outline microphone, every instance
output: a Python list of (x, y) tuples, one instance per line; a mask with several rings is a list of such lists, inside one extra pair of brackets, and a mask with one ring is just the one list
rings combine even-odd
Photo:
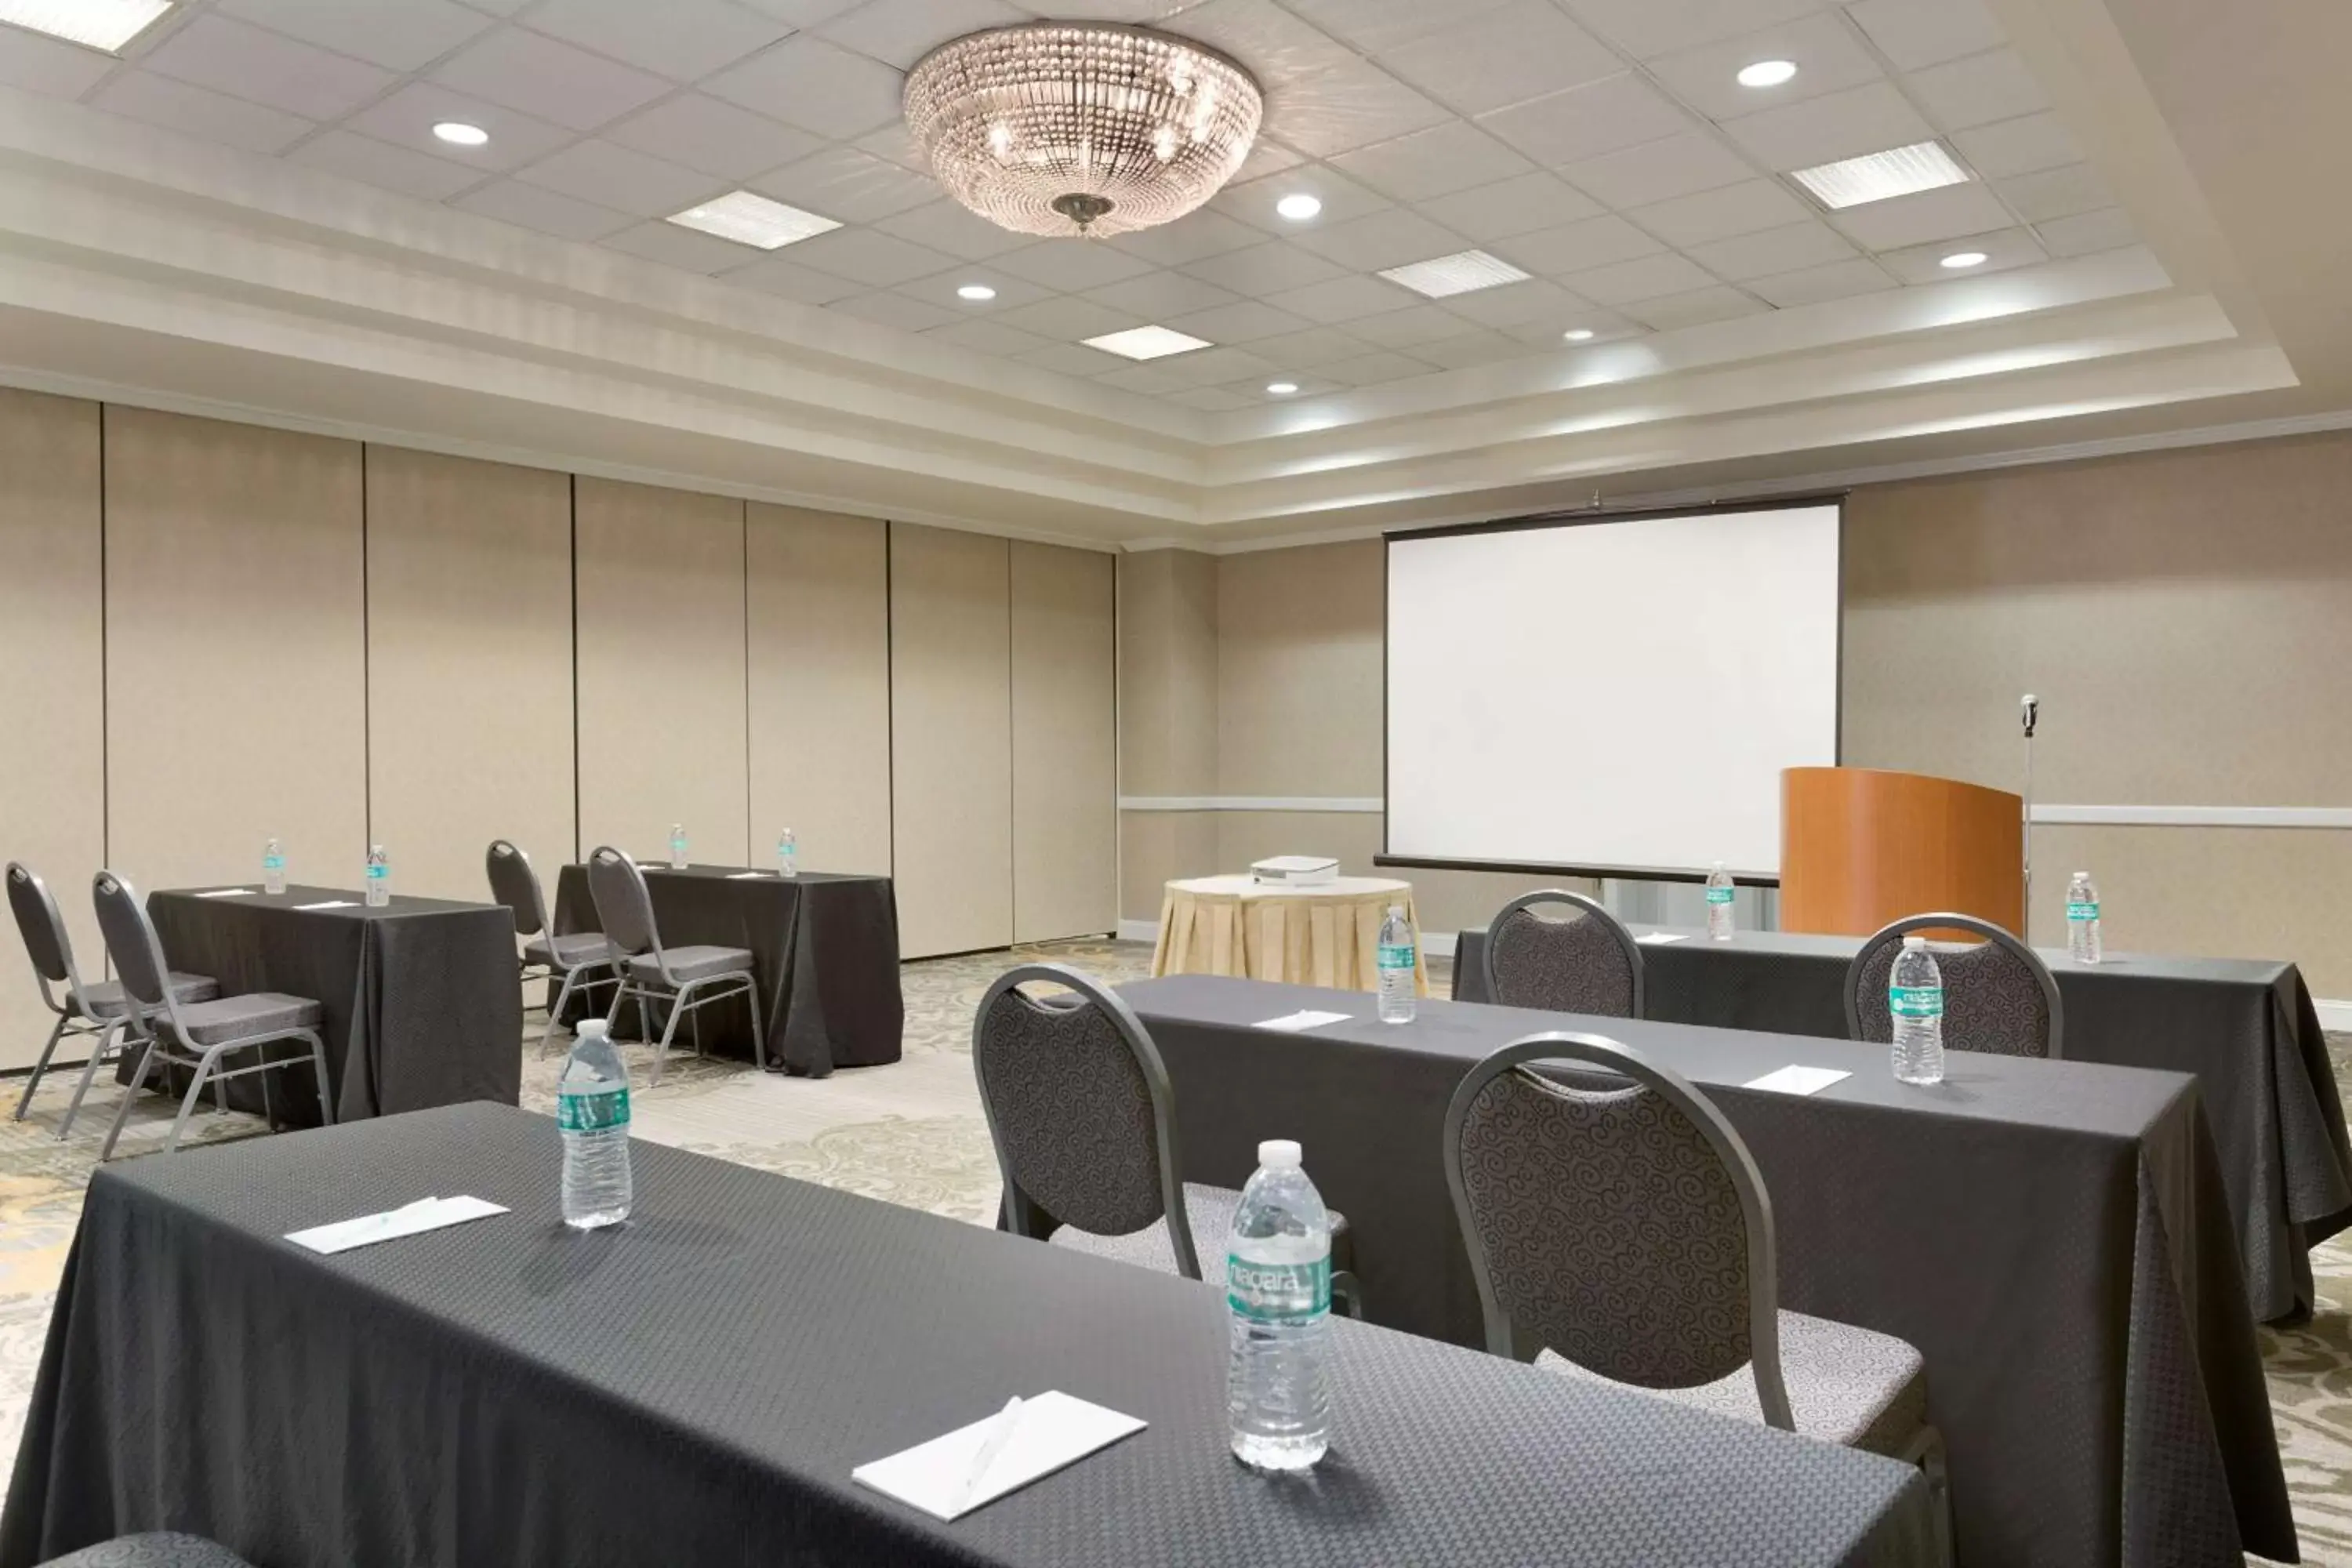
[(2030, 693), (2022, 696), (2021, 702), (2021, 715), (2023, 735), (2028, 741), (2033, 738), (2038, 720), (2038, 699)]

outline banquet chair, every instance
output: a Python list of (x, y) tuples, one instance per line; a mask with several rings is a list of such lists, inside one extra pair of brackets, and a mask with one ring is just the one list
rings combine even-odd
[[(1161, 1058), (1143, 1025), (1124, 1000), (1077, 969), (1034, 963), (1008, 970), (985, 993), (974, 1019), (973, 1062), (1005, 1192), (1006, 1226), (1014, 1235), (1034, 1236), (1038, 1211), (1050, 1217), (1049, 1244), (1221, 1285), (1225, 1279), (1225, 1245), (1241, 1194), (1235, 1190), (1181, 1181), (1171, 1088)], [(1353, 1316), (1361, 1316), (1360, 1292), (1349, 1269), (1351, 1237), (1344, 1215), (1330, 1212), (1333, 1299)], [(1035, 998), (1019, 988), (1034, 982), (1066, 986), (1067, 993)]]
[(587, 870), (590, 889), (604, 934), (612, 944), (621, 982), (614, 992), (607, 1016), (608, 1025), (617, 1019), (625, 1000), (637, 999), (642, 1035), (646, 1004), (657, 1001), (670, 1005), (655, 1056), (652, 1084), (659, 1084), (677, 1023), (681, 1014), (693, 1014), (697, 1055), (701, 1054), (698, 1009), (740, 994), (750, 1000), (755, 1061), (763, 1071), (766, 1065), (754, 952), (748, 949), (710, 945), (663, 946), (643, 872), (628, 855), (610, 846), (600, 846), (590, 856)]
[[(130, 999), (141, 1006), (129, 1022), (141, 1047), (137, 1067), (101, 1148), (100, 1163), (108, 1159), (157, 1058), (194, 1070), (165, 1145), (166, 1153), (175, 1151), (190, 1114), (208, 1081), (225, 1100), (225, 1080), (261, 1074), (265, 1112), (274, 1128), (267, 1073), (300, 1066), (300, 1057), (271, 1058), (258, 1048), (284, 1040), (299, 1040), (309, 1045), (322, 1122), (333, 1122), (333, 1103), (321, 1035), (324, 1008), (317, 1000), (272, 992), (256, 992), (183, 1005), (169, 990), (163, 951), (150, 917), (130, 881), (104, 869), (94, 879), (94, 902), (108, 952)], [(247, 1050), (256, 1051), (256, 1059), (242, 1068), (222, 1068), (222, 1058)]]
[(177, 1532), (152, 1532), (118, 1538), (75, 1551), (61, 1557), (47, 1560), (37, 1568), (251, 1568), (244, 1560), (226, 1549), (203, 1538)]
[[(57, 904), (44, 879), (23, 865), (12, 862), (5, 869), (10, 905), (37, 975), (43, 1004), (58, 1019), (35, 1063), (13, 1118), (23, 1121), (32, 1099), (62, 1039), (75, 1037), (96, 1037), (88, 1064), (92, 1070), (101, 1059), (110, 1059), (133, 1005), (120, 982), (84, 983), (80, 978), (68, 933)], [(219, 989), (213, 978), (170, 971), (166, 983), (180, 1000), (194, 1003), (216, 997)], [(56, 1135), (62, 1141), (68, 1134), (92, 1073), (87, 1070)], [(62, 995), (53, 993), (52, 986), (62, 986)]]
[[(1451, 1099), (1443, 1132), (1445, 1174), (1479, 1294), (1489, 1352), (1555, 1373), (1629, 1385), (1674, 1402), (1887, 1456), (1923, 1468), (1937, 1495), (1944, 1561), (1951, 1561), (1943, 1439), (1927, 1421), (1925, 1358), (1896, 1337), (1778, 1309), (1774, 1216), (1760, 1174), (1744, 1142), (1715, 1106), (1679, 1074), (1599, 1035), (1544, 1032), (1511, 1042), (1472, 1068)], [(1534, 1070), (1535, 1062), (1574, 1064), (1561, 1078)]]
[(567, 1005), (577, 989), (583, 996), (601, 986), (620, 984), (616, 952), (603, 932), (552, 933), (541, 881), (523, 849), (503, 838), (491, 842), (486, 856), (488, 878), (495, 900), (512, 912), (517, 934), (525, 938), (519, 961), (519, 980), (526, 985), (539, 982), (561, 982), (549, 1005), (539, 1053), (544, 1058)]
[(1943, 1044), (1949, 1049), (2056, 1059), (2063, 1056), (2064, 1009), (2051, 970), (2030, 947), (1999, 925), (1954, 911), (1915, 915), (1887, 924), (1865, 941), (1848, 967), (1843, 1001), (1851, 1039), (1890, 1045), (1894, 1029), (1888, 993), (1890, 973), (1905, 935), (1925, 930), (1964, 930), (1984, 939), (1975, 943), (1930, 942), (1944, 990)]
[[(1640, 1018), (1643, 1012), (1643, 964), (1639, 946), (1625, 927), (1599, 902), (1584, 895), (1556, 888), (1528, 893), (1507, 902), (1491, 923), (1483, 952), (1488, 1001), (1495, 1005), (1605, 1016)], [(1536, 905), (1569, 905), (1568, 919), (1547, 919), (1536, 913)]]

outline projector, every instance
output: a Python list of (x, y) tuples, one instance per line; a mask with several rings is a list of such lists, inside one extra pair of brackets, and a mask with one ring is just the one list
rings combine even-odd
[(1339, 865), (1335, 858), (1307, 856), (1281, 856), (1260, 860), (1252, 864), (1251, 872), (1255, 882), (1266, 885), (1307, 886), (1330, 882), (1336, 879)]

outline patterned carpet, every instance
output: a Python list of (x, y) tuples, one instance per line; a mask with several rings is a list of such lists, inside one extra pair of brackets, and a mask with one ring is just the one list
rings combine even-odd
[[(979, 1224), (992, 1223), (998, 1194), (993, 1156), (970, 1068), (969, 1026), (981, 994), (1012, 960), (994, 953), (907, 964), (903, 975), (908, 1015), (903, 1062), (889, 1068), (845, 1071), (821, 1081), (769, 1077), (735, 1062), (674, 1057), (658, 1089), (645, 1085), (643, 1047), (632, 1050), (635, 1135)], [(14, 1457), (56, 1289), (94, 1156), (116, 1102), (108, 1088), (96, 1089), (69, 1144), (51, 1137), (71, 1085), (45, 1087), (25, 1123), (0, 1121), (0, 1478)], [(2306, 1563), (2352, 1568), (2352, 1237), (2328, 1243), (2314, 1255), (2322, 1308), (2307, 1326), (2263, 1331), (2263, 1352)], [(1140, 976), (1149, 967), (1147, 944), (1076, 942), (1020, 951), (1014, 957), (1068, 963), (1116, 982)], [(123, 1152), (160, 1148), (172, 1109), (151, 1095), (124, 1131)], [(522, 1104), (551, 1112), (558, 1056), (542, 1061), (526, 1050)], [(189, 1136), (206, 1142), (261, 1132), (254, 1118), (200, 1112)], [(2352, 1035), (2329, 1037), (2340, 1082), (2352, 1086)], [(1433, 962), (1433, 983), (1445, 989), (1444, 965)], [(5, 1082), (10, 1110), (22, 1080)]]

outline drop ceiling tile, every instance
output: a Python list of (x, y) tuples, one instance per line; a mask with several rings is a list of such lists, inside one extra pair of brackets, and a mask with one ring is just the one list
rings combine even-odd
[(1007, 358), (1024, 353), (1054, 346), (1050, 340), (992, 319), (971, 319), (929, 329), (923, 333), (927, 337), (981, 353)]
[[(1678, 98), (1712, 120), (1724, 121), (1883, 79), (1883, 72), (1868, 50), (1832, 12), (1804, 16), (1759, 31), (1664, 56), (1650, 62), (1650, 69)], [(1750, 62), (1786, 59), (1799, 68), (1788, 82), (1768, 88), (1750, 88), (1738, 83), (1736, 74)]]
[(1528, 271), (1548, 275), (1575, 272), (1652, 254), (1664, 248), (1658, 241), (1616, 215), (1604, 215), (1564, 226), (1516, 237), (1496, 243), (1494, 252)]
[(1191, 389), (1195, 384), (1178, 374), (1170, 366), (1172, 357), (1169, 363), (1133, 363), (1094, 378), (1097, 383), (1118, 390), (1149, 395), (1165, 395)]
[[(726, 274), (726, 281), (811, 305), (822, 305), (856, 294), (863, 285), (810, 268), (784, 256), (766, 255)], [(745, 255), (757, 255), (748, 247), (741, 247)]]
[(486, 173), (347, 131), (332, 130), (309, 142), (291, 153), (291, 160), (374, 185), (431, 201), (442, 201), (487, 176)]
[(518, 172), (516, 179), (646, 218), (663, 218), (720, 195), (724, 182), (602, 140), (587, 139)]
[(1693, 129), (1693, 122), (1683, 110), (1637, 76), (1628, 72), (1539, 98), (1481, 117), (1478, 123), (1541, 164), (1555, 167)]
[(1456, 120), (1411, 135), (1340, 155), (1333, 163), (1388, 197), (1402, 202), (1420, 202), (1530, 173), (1534, 167), (1524, 156), (1467, 122)]
[(1686, 247), (1790, 224), (1810, 216), (1814, 209), (1776, 180), (1754, 179), (1685, 196), (1633, 208), (1627, 215), (1636, 224), (1674, 246)]
[(1434, 301), (1362, 319), (1350, 324), (1346, 331), (1371, 345), (1394, 349), (1408, 349), (1463, 334), (1464, 319)]
[(263, 153), (278, 153), (314, 128), (312, 121), (271, 108), (143, 70), (131, 69), (110, 80), (89, 101), (99, 109), (195, 138)]
[(1244, 300), (1181, 316), (1163, 323), (1178, 331), (1221, 343), (1249, 342), (1297, 333), (1310, 327), (1308, 321), (1302, 316), (1257, 300)]
[(1629, 300), (1643, 300), (1714, 286), (1717, 280), (1696, 263), (1678, 254), (1664, 253), (1579, 273), (1563, 279), (1575, 292), (1602, 304), (1614, 306)]
[(1461, 114), (1476, 115), (1619, 73), (1624, 68), (1621, 58), (1547, 0), (1516, 0), (1513, 4), (1459, 21), (1383, 53), (1379, 59), (1391, 72)]
[(1179, 269), (1246, 297), (1262, 297), (1272, 292), (1329, 280), (1345, 275), (1344, 269), (1286, 241), (1273, 241), (1185, 264)]
[(1893, 83), (1881, 81), (1726, 121), (1722, 131), (1767, 168), (1785, 172), (1930, 140), (1936, 132)]
[(1388, 310), (1402, 309), (1419, 302), (1418, 297), (1403, 288), (1377, 278), (1351, 275), (1268, 296), (1265, 302), (1322, 324), (1348, 322)]
[(467, 211), (547, 234), (577, 240), (598, 239), (633, 225), (631, 215), (513, 179), (499, 179), (454, 199), (452, 205)]
[(1843, 237), (1817, 219), (1807, 219), (1798, 223), (1686, 247), (1686, 254), (1719, 277), (1732, 281), (1788, 272), (1851, 258), (1855, 250)]
[(1284, 0), (1286, 5), (1323, 32), (1366, 53), (1376, 54), (1444, 28), (1458, 26), (1508, 5), (1512, 0), (1447, 0), (1437, 5), (1429, 0)]
[(1524, 358), (1538, 351), (1528, 342), (1499, 331), (1483, 329), (1415, 346), (1412, 356), (1444, 370), (1454, 370)]
[[(1542, 349), (1566, 351), (1641, 333), (1644, 329), (1617, 315), (1595, 307), (1556, 319), (1533, 321), (1506, 330), (1507, 335)], [(1592, 336), (1571, 344), (1563, 335), (1571, 329), (1591, 332)]]
[(1861, 0), (1847, 6), (1846, 11), (1899, 70), (1914, 70), (1994, 47), (2005, 41), (1999, 25), (1979, 0)]
[(1073, 237), (1045, 240), (1004, 254), (994, 263), (1003, 268), (1047, 288), (1067, 292), (1101, 287), (1152, 271), (1150, 264), (1127, 254), (1091, 241)]
[(1621, 313), (1655, 331), (1668, 331), (1760, 313), (1772, 308), (1748, 293), (1727, 286), (1716, 286), (1621, 305)]
[(899, 118), (902, 79), (898, 71), (812, 37), (794, 37), (703, 82), (705, 91), (833, 140), (851, 140)]
[[(575, 139), (572, 131), (427, 81), (411, 82), (350, 118), (346, 126), (379, 140), (482, 171), (509, 171), (550, 154)], [(432, 135), (433, 125), (451, 120), (474, 124), (488, 132), (490, 140), (480, 147), (466, 148), (445, 142)]]
[[(965, 264), (900, 286), (900, 291), (927, 301), (954, 309), (961, 314), (976, 318), (998, 316), (1019, 308), (1055, 298), (1051, 291), (1007, 273), (978, 265)], [(977, 282), (997, 290), (993, 299), (973, 302), (959, 297), (958, 289)]]
[(851, 8), (859, 0), (740, 0), (747, 8), (783, 22), (797, 29), (812, 28)]
[(731, 64), (786, 37), (793, 29), (777, 20), (723, 0), (541, 0), (522, 19), (529, 27), (680, 82), (692, 81)]
[(1036, 242), (1034, 237), (1007, 231), (969, 211), (951, 199), (938, 199), (881, 220), (873, 226), (884, 232), (970, 261), (984, 260)]
[[(2020, 227), (1886, 252), (1876, 259), (1902, 282), (1916, 284), (1939, 283), (2047, 261), (2048, 254), (2030, 231)], [(1981, 252), (1987, 260), (1966, 269), (1944, 268), (1941, 258), (1960, 250)]]
[(1160, 270), (1124, 280), (1088, 291), (1086, 297), (1150, 321), (1163, 321), (1177, 317), (1236, 302), (1238, 297), (1223, 289), (1171, 270)]
[(1261, 381), (1279, 373), (1280, 367), (1251, 349), (1217, 346), (1168, 358), (1163, 363), (1174, 374), (1190, 385), (1217, 384), (1244, 380)]
[(1539, 172), (1422, 202), (1419, 209), (1426, 216), (1475, 242), (1486, 242), (1553, 226), (1601, 213), (1600, 205), (1550, 174)]
[(395, 71), (412, 71), (424, 67), (493, 25), (490, 17), (446, 0), (216, 0), (216, 10), (317, 46)]
[(605, 59), (557, 40), (509, 26), (482, 37), (436, 69), (431, 78), (444, 86), (580, 131), (589, 131), (635, 110), (672, 89), (663, 78)]
[(605, 247), (686, 270), (708, 275), (730, 271), (742, 266), (748, 251), (745, 246), (656, 219), (608, 236), (599, 242)]
[(1018, 356), (1022, 363), (1059, 374), (1091, 377), (1109, 372), (1122, 363), (1118, 357), (1075, 342), (1055, 343), (1047, 348)]
[(1243, 184), (1297, 166), (1306, 161), (1305, 156), (1280, 144), (1262, 130), (1229, 184)]
[[(1242, 221), (1273, 234), (1295, 235), (1314, 227), (1327, 227), (1391, 207), (1391, 202), (1370, 188), (1326, 164), (1303, 165), (1261, 179), (1229, 184), (1209, 201), (1205, 210)], [(1316, 216), (1303, 222), (1285, 218), (1276, 210), (1279, 201), (1295, 194), (1318, 197), (1323, 205)]]
[(2127, 213), (2118, 206), (2051, 221), (2037, 226), (2042, 242), (2053, 257), (2074, 257), (2136, 244), (2137, 237)]
[(862, 150), (913, 171), (928, 174), (929, 171), (927, 154), (916, 142), (903, 121), (896, 121), (857, 138), (854, 144)]
[(1163, 267), (1176, 267), (1264, 242), (1265, 233), (1216, 211), (1203, 207), (1169, 224), (1117, 237), (1108, 242), (1116, 247)]
[(156, 73), (312, 120), (335, 120), (391, 86), (398, 78), (383, 68), (218, 15), (197, 15), (144, 55), (141, 63)]
[(1869, 258), (1856, 258), (1750, 281), (1744, 286), (1779, 308), (1793, 308), (1895, 288), (1895, 279)]
[(960, 321), (955, 310), (886, 289), (833, 302), (828, 308), (861, 320), (910, 332), (918, 332)]
[(1691, 132), (1622, 150), (1566, 166), (1559, 173), (1571, 184), (1608, 206), (1622, 210), (1738, 183), (1755, 176), (1753, 167), (1721, 143), (1711, 132)]
[[(1377, 346), (1365, 339), (1339, 328), (1316, 327), (1255, 339), (1248, 343), (1253, 352), (1289, 370), (1311, 370), (1332, 362), (1359, 356)], [(1383, 321), (1389, 317), (1373, 317), (1369, 321)]]
[(1255, 397), (1225, 387), (1204, 386), (1190, 388), (1166, 395), (1167, 401), (1205, 412), (1226, 412), (1255, 405), (1259, 403), (1272, 400), (1263, 396)]
[(1999, 229), (2011, 225), (2011, 214), (1981, 181), (1970, 182), (1861, 205), (1827, 215), (1827, 220), (1866, 250), (1878, 251)]
[(1935, 121), (1947, 132), (1957, 132), (2046, 110), (2050, 106), (2044, 93), (2012, 49), (2001, 48), (1908, 73), (1905, 85)]
[(1749, 32), (1825, 8), (1829, 0), (1566, 0), (1567, 8), (1589, 27), (1639, 58), (1646, 59)]
[(634, 150), (721, 179), (738, 182), (811, 154), (823, 144), (816, 137), (741, 108), (690, 91), (665, 100), (606, 129), (605, 139)]
[(940, 188), (933, 180), (854, 148), (836, 145), (749, 182), (751, 190), (845, 224), (872, 223), (927, 204), (938, 196)]
[(849, 227), (825, 232), (792, 246), (793, 258), (809, 267), (855, 279), (870, 287), (888, 288), (955, 267), (957, 258), (875, 230)]
[(529, 4), (530, 0), (464, 0), (470, 7), (501, 16), (510, 16)]
[(834, 17), (816, 30), (821, 37), (904, 71), (934, 47), (966, 34), (1028, 21), (1029, 15), (1000, 0), (870, 0)]
[(1381, 351), (1354, 359), (1338, 362), (1321, 368), (1319, 374), (1326, 378), (1349, 386), (1364, 386), (1397, 381), (1430, 374), (1439, 368), (1429, 362), (1395, 353)]
[(58, 98), (78, 98), (100, 80), (119, 64), (116, 58), (13, 27), (0, 27), (0, 84)]
[(1489, 327), (1504, 330), (1533, 321), (1564, 315), (1591, 308), (1591, 301), (1548, 279), (1531, 279), (1520, 282), (1451, 297), (1440, 303), (1453, 315)]
[(1339, 225), (1304, 229), (1295, 238), (1296, 245), (1352, 271), (1370, 272), (1459, 252), (1468, 247), (1459, 237), (1410, 210), (1394, 208)]
[(2116, 205), (2115, 195), (2088, 163), (2075, 163), (1994, 182), (1994, 190), (2021, 219), (2032, 225)]
[(1447, 110), (1368, 61), (1345, 53), (1338, 62), (1286, 80), (1267, 105), (1267, 132), (1309, 157), (1325, 158), (1441, 123), (1450, 117)]
[[(1076, 343), (1092, 337), (1148, 324), (1139, 317), (1081, 297), (1072, 296), (1050, 299), (1001, 312), (998, 320), (1049, 339)], [(1116, 362), (1118, 356), (1104, 356)]]
[(1990, 179), (2032, 173), (2080, 161), (2084, 155), (2074, 139), (2053, 113), (2044, 112), (2002, 121), (1959, 132), (1951, 139), (1962, 156), (1977, 174)]

